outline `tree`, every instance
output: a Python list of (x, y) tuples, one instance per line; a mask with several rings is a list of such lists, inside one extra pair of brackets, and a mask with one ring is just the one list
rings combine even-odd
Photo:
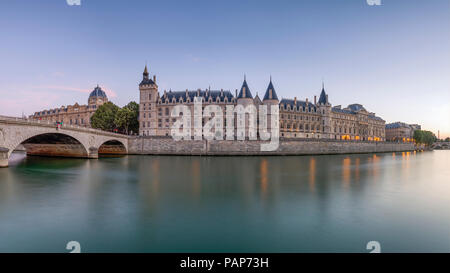
[(437, 138), (436, 137), (433, 132), (422, 130), (415, 130), (414, 133), (413, 137), (418, 144), (424, 144), (428, 146), (429, 146), (435, 142)]
[(135, 133), (139, 132), (139, 119), (138, 121), (139, 113), (139, 103), (138, 105), (137, 103), (133, 101), (129, 103), (124, 107), (130, 108), (133, 114), (129, 126), (129, 130)]
[(114, 104), (111, 102), (107, 102), (100, 106), (99, 106), (95, 113), (92, 115), (91, 120), (91, 126), (94, 128), (103, 130), (108, 131), (113, 131), (116, 127), (115, 121), (118, 110), (119, 112), (119, 107)]
[(121, 131), (125, 133), (125, 134), (129, 134), (130, 131), (135, 132), (139, 131), (139, 124), (138, 120), (139, 112), (139, 105), (135, 102), (131, 102), (125, 106), (118, 111), (115, 120), (116, 127)]
[(423, 135), (424, 135), (422, 130), (415, 130), (413, 136), (414, 139), (416, 143), (420, 144), (423, 143)]

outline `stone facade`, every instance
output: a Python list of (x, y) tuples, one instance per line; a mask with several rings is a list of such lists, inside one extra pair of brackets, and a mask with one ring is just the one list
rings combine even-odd
[(58, 108), (36, 112), (32, 115), (28, 119), (44, 121), (49, 121), (53, 123), (59, 122), (64, 124), (81, 126), (86, 127), (91, 127), (90, 119), (97, 109), (101, 105), (108, 101), (106, 94), (98, 85), (90, 94), (88, 100), (88, 105), (79, 105), (77, 102), (73, 105), (66, 106), (62, 106)]
[[(332, 107), (328, 100), (328, 96), (323, 85), (319, 100), (311, 102), (307, 98), (303, 101), (296, 98), (279, 100), (271, 79), (262, 101), (257, 95), (253, 97), (245, 78), (238, 96), (237, 89), (234, 97), (230, 91), (208, 89), (192, 91), (165, 91), (160, 95), (156, 81), (156, 76), (153, 76), (153, 80), (149, 78), (149, 74), (146, 66), (143, 75), (143, 79), (139, 85), (140, 95), (140, 136), (170, 136), (171, 127), (176, 120), (170, 113), (175, 105), (187, 105), (191, 111), (192, 118), (191, 127), (194, 127), (194, 97), (202, 98), (203, 109), (209, 105), (218, 105), (224, 112), (227, 105), (237, 106), (241, 105), (245, 107), (251, 105), (257, 107), (261, 105), (279, 105), (279, 118), (280, 136), (284, 138), (326, 139), (367, 141), (385, 141), (385, 121), (373, 113), (368, 111), (360, 104), (352, 104), (343, 109), (339, 106)], [(252, 138), (247, 134), (255, 124), (246, 119), (245, 126), (246, 138)], [(234, 129), (236, 133), (238, 124), (234, 117)], [(209, 118), (203, 118), (203, 125), (207, 122)], [(257, 117), (256, 127), (259, 123), (259, 117)], [(268, 130), (272, 124), (268, 121)], [(223, 125), (228, 124), (224, 118)], [(267, 120), (270, 121), (270, 114)]]
[(396, 122), (394, 123), (386, 124), (386, 140), (388, 141), (405, 142), (413, 142), (414, 140), (413, 138), (415, 129), (416, 130), (420, 130), (421, 126), (417, 124), (408, 124), (401, 122)]

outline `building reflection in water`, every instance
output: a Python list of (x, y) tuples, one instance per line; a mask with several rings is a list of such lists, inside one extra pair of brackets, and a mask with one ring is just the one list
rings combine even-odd
[(309, 165), (309, 188), (311, 192), (315, 192), (316, 174), (316, 160), (313, 156), (310, 160)]
[(355, 159), (355, 182), (358, 183), (359, 183), (360, 179), (360, 159), (359, 157)]
[(193, 188), (193, 192), (196, 197), (197, 197), (200, 195), (201, 191), (201, 179), (200, 162), (198, 159), (194, 159), (192, 162), (192, 174)]
[(260, 163), (260, 173), (261, 181), (260, 179), (261, 188), (261, 192), (265, 195), (267, 191), (268, 175), (268, 164), (267, 159), (262, 159)]
[(372, 173), (374, 181), (376, 181), (379, 175), (380, 163), (379, 165), (380, 158), (375, 154), (373, 154), (372, 159)]
[(405, 179), (407, 179), (409, 175), (410, 171), (409, 170), (410, 164), (409, 160), (410, 158), (410, 152), (402, 152), (402, 174)]
[(351, 160), (348, 156), (347, 158), (344, 158), (342, 162), (342, 172), (343, 186), (347, 188), (350, 186), (351, 172)]
[(154, 194), (152, 195), (156, 198), (158, 196), (160, 180), (160, 165), (159, 158), (155, 158), (157, 159), (152, 160), (151, 167), (152, 171), (151, 175), (152, 179), (152, 189)]

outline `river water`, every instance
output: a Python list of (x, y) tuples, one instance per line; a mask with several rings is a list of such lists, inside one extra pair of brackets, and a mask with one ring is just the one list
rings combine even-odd
[(132, 156), (94, 160), (27, 157), (23, 154), (13, 154), (9, 168), (0, 169), (0, 252), (68, 252), (65, 245), (70, 241), (79, 241), (82, 252), (369, 252), (365, 245), (370, 241), (379, 241), (382, 252), (450, 252), (450, 151), (431, 151), (433, 152), (308, 156), (238, 157)]

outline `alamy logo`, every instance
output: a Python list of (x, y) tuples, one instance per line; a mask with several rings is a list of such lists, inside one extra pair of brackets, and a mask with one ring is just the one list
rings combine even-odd
[(367, 250), (371, 250), (370, 253), (381, 253), (381, 244), (377, 241), (371, 241), (367, 243), (366, 248)]
[(82, 5), (81, 4), (81, 0), (66, 0), (67, 4), (71, 6), (77, 5), (78, 6)]
[(381, 4), (381, 0), (366, 0), (367, 4), (371, 6), (375, 6), (373, 5), (380, 6)]
[[(194, 97), (194, 103), (193, 116), (190, 108), (186, 105), (178, 105), (174, 106), (171, 112), (171, 117), (176, 119), (171, 128), (171, 135), (174, 140), (192, 140), (192, 135), (196, 141), (204, 139), (209, 140), (245, 140), (255, 141), (259, 139), (265, 141), (271, 140), (270, 142), (261, 144), (261, 151), (274, 151), (278, 149), (279, 143), (279, 105), (271, 105), (269, 114), (268, 105), (260, 105), (258, 110), (254, 104), (245, 105), (226, 105), (225, 109), (218, 105), (208, 105), (203, 108), (201, 97)], [(270, 133), (268, 126), (270, 123)]]

